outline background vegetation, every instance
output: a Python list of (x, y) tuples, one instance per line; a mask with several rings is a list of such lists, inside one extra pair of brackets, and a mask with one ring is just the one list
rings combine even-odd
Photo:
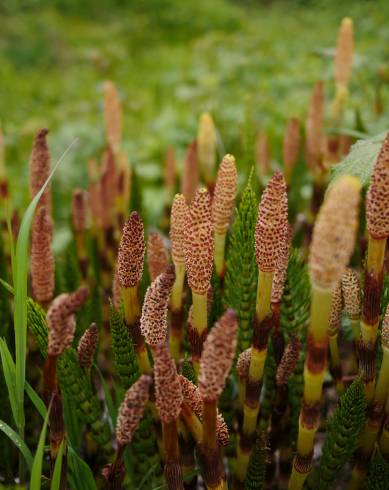
[(112, 79), (120, 89), (125, 113), (124, 130), (124, 145), (144, 184), (150, 189), (144, 196), (146, 208), (156, 215), (160, 209), (157, 198), (163, 156), (168, 145), (175, 146), (180, 161), (187, 145), (195, 136), (199, 113), (211, 110), (220, 133), (221, 150), (233, 152), (238, 158), (238, 166), (242, 166), (248, 138), (259, 128), (269, 133), (275, 163), (281, 154), (280, 142), (286, 119), (294, 114), (304, 119), (308, 100), (314, 82), (320, 78), (327, 80), (326, 90), (329, 99), (333, 96), (331, 55), (340, 21), (345, 15), (351, 16), (355, 22), (356, 57), (347, 122), (348, 126), (374, 135), (388, 127), (389, 115), (386, 105), (389, 74), (389, 34), (387, 23), (389, 4), (384, 1), (300, 1), (162, 0), (125, 1), (121, 0), (1, 0), (0, 65), (0, 118), (6, 138), (6, 160), (12, 183), (11, 193), (17, 205), (25, 207), (28, 199), (27, 186), (28, 159), (33, 135), (37, 128), (47, 126), (51, 132), (49, 141), (55, 160), (76, 136), (80, 142), (54, 180), (54, 195), (65, 204), (57, 209), (56, 223), (67, 216), (70, 189), (86, 180), (88, 158), (99, 155), (103, 144), (102, 81)]

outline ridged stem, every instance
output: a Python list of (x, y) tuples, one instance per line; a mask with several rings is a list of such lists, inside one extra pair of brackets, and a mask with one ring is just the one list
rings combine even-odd
[(203, 434), (202, 443), (199, 449), (202, 462), (204, 480), (208, 489), (211, 490), (225, 488), (225, 474), (221, 457), (220, 450), (217, 440), (216, 426), (217, 424), (217, 399), (210, 401), (203, 401)]
[(329, 346), (331, 369), (332, 375), (334, 380), (336, 389), (339, 396), (341, 396), (344, 392), (344, 384), (342, 378), (342, 372), (341, 361), (338, 342), (338, 332), (329, 336)]
[(197, 376), (199, 371), (199, 362), (201, 355), (204, 342), (207, 334), (208, 322), (207, 317), (208, 313), (207, 306), (208, 297), (207, 294), (199, 294), (193, 291), (192, 292), (193, 315), (192, 320), (192, 330), (189, 334), (192, 351), (192, 358), (193, 366)]
[(201, 443), (203, 439), (203, 425), (193, 411), (186, 402), (183, 402), (181, 408), (181, 416), (184, 421), (186, 426), (190, 432), (193, 438), (197, 443)]
[(140, 324), (139, 326), (141, 312), (139, 300), (138, 285), (135, 286), (122, 288), (121, 291), (124, 309), (124, 313), (125, 321), (133, 341), (135, 350), (138, 360), (141, 373), (146, 374), (151, 374), (152, 370), (149, 359), (147, 350), (144, 339), (140, 332)]
[(243, 422), (240, 435), (237, 453), (237, 460), (235, 480), (235, 487), (240, 487), (245, 479), (250, 456), (255, 441), (255, 437), (257, 422), (257, 418), (260, 406), (259, 402), (260, 396), (267, 350), (268, 341), (270, 333), (272, 312), (271, 307), (271, 299), (272, 285), (274, 273), (259, 271), (256, 304), (256, 311), (253, 328), (254, 330), (251, 351), (251, 357), (248, 378), (246, 382), (245, 398), (243, 410)]
[(169, 490), (183, 490), (183, 485), (182, 470), (180, 464), (180, 455), (178, 442), (177, 421), (168, 422), (162, 422), (163, 439), (166, 457), (166, 461), (164, 471), (167, 484)]
[(308, 351), (304, 367), (304, 391), (302, 408), (300, 412), (297, 450), (288, 487), (289, 490), (300, 490), (311, 469), (315, 434), (319, 425), (320, 411), (323, 383), (326, 369), (328, 342), (328, 327), (330, 315), (332, 298), (332, 291), (319, 288), (312, 283), (310, 322), (308, 332)]
[(75, 231), (75, 238), (77, 257), (83, 283), (85, 284), (87, 279), (88, 273), (88, 268), (89, 262), (87, 250), (86, 246), (85, 233), (82, 231)]
[(214, 258), (215, 268), (217, 275), (221, 278), (223, 278), (225, 270), (225, 251), (226, 233), (219, 233), (215, 231), (214, 236)]

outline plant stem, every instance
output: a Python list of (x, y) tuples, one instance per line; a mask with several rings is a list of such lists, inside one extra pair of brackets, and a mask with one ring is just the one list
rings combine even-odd
[(175, 280), (172, 289), (170, 304), (171, 312), (171, 329), (169, 341), (170, 349), (172, 356), (177, 363), (181, 356), (181, 348), (183, 333), (183, 311), (182, 307), (183, 303), (183, 293), (185, 274), (185, 264), (175, 264)]
[(168, 422), (162, 422), (163, 439), (166, 456), (166, 461), (164, 469), (165, 477), (169, 490), (183, 490), (183, 485), (182, 470), (180, 464), (180, 457), (178, 441), (177, 426), (177, 421)]
[(226, 233), (220, 234), (215, 231), (214, 236), (214, 260), (216, 272), (219, 278), (223, 278), (225, 270), (225, 251)]
[(295, 457), (292, 472), (288, 486), (289, 490), (300, 490), (311, 469), (313, 452), (314, 440), (319, 423), (322, 392), (322, 387), (326, 369), (328, 341), (328, 327), (331, 308), (332, 290), (323, 290), (312, 284), (310, 322), (308, 332), (308, 352), (304, 368), (304, 389), (303, 402), (300, 414), (297, 447), (297, 453)]
[(192, 292), (193, 314), (191, 327), (189, 332), (189, 336), (192, 352), (192, 362), (197, 376), (198, 375), (199, 369), (199, 362), (201, 355), (204, 342), (207, 335), (208, 323), (207, 317), (208, 313), (207, 306), (208, 298), (207, 294), (199, 294), (193, 291)]
[(135, 350), (138, 360), (140, 369), (143, 374), (151, 374), (152, 370), (150, 363), (146, 346), (144, 339), (140, 331), (140, 322), (141, 310), (139, 300), (138, 284), (137, 286), (122, 288), (121, 290), (124, 308), (125, 321), (133, 341)]
[(259, 402), (267, 350), (268, 341), (272, 324), (271, 295), (272, 290), (273, 272), (265, 272), (259, 271), (257, 292), (256, 311), (253, 328), (254, 328), (251, 351), (251, 358), (248, 377), (246, 384), (245, 400), (243, 410), (243, 421), (238, 445), (236, 473), (235, 477), (236, 481), (235, 486), (241, 486), (245, 479), (250, 456), (255, 440), (255, 435), (257, 423), (257, 418), (260, 406)]

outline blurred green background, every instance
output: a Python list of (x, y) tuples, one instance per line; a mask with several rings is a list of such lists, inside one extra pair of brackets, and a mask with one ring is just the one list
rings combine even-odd
[(311, 89), (318, 78), (327, 79), (326, 92), (329, 101), (333, 97), (332, 53), (341, 19), (347, 15), (354, 19), (356, 56), (346, 126), (374, 134), (389, 127), (389, 113), (387, 109), (389, 48), (389, 1), (328, 1), (134, 0), (0, 0), (0, 119), (6, 139), (6, 163), (12, 179), (11, 187), (17, 206), (25, 206), (28, 199), (27, 186), (28, 159), (35, 130), (43, 125), (50, 128), (49, 142), (55, 161), (75, 137), (79, 138), (78, 146), (68, 156), (54, 183), (54, 191), (63, 209), (56, 212), (65, 217), (72, 187), (86, 182), (88, 157), (99, 155), (104, 144), (102, 109), (102, 82), (111, 78), (120, 90), (124, 111), (124, 146), (146, 187), (145, 206), (153, 210), (159, 206), (157, 197), (161, 181), (161, 163), (168, 144), (174, 146), (181, 162), (186, 146), (195, 136), (199, 114), (206, 109), (212, 113), (225, 150), (236, 154), (239, 166), (244, 154), (247, 161), (247, 141), (260, 128), (269, 134), (276, 166), (280, 155), (282, 134), (286, 118), (295, 115), (304, 120)]

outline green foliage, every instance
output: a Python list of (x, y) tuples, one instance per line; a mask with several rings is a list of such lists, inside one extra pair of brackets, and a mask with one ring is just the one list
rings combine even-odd
[(263, 399), (261, 404), (260, 419), (260, 425), (261, 429), (266, 431), (268, 427), (270, 421), (276, 389), (275, 381), (277, 368), (276, 361), (274, 355), (272, 341), (270, 337), (268, 344), (268, 349), (265, 363), (263, 383), (263, 393), (264, 391)]
[(367, 483), (367, 490), (385, 490), (388, 488), (389, 476), (389, 464), (384, 458), (381, 454), (378, 449), (377, 449), (370, 463), (369, 467)]
[(289, 335), (298, 332), (302, 335), (304, 334), (304, 326), (309, 316), (310, 298), (310, 285), (307, 267), (302, 258), (298, 250), (292, 249), (290, 254), (287, 273), (281, 305), (281, 314), (280, 321), (282, 331)]
[(290, 407), (290, 425), (291, 427), (290, 432), (291, 442), (294, 447), (297, 441), (299, 424), (298, 423), (301, 406), (304, 387), (304, 379), (303, 374), (305, 358), (305, 349), (301, 349), (298, 361), (292, 376), (288, 380), (288, 403)]
[(106, 421), (102, 421), (100, 404), (98, 399), (92, 388), (90, 381), (85, 372), (79, 365), (77, 353), (73, 348), (69, 348), (58, 360), (57, 369), (57, 374), (60, 386), (63, 393), (70, 401), (80, 420), (87, 424), (91, 431), (93, 438), (99, 446), (100, 450), (110, 453), (112, 451), (110, 430)]
[(365, 397), (363, 384), (362, 380), (357, 378), (347, 390), (340, 400), (339, 404), (333, 416), (328, 423), (327, 432), (327, 436), (322, 451), (318, 473), (319, 490), (325, 490), (331, 488), (339, 472), (350, 458), (357, 446), (358, 438), (365, 422), (367, 402)]
[(222, 291), (222, 287), (221, 282), (219, 278), (216, 273), (215, 269), (213, 269), (213, 273), (211, 278), (212, 296), (212, 305), (210, 310), (208, 323), (210, 328), (212, 328), (216, 321), (222, 316), (224, 308), (223, 309)]
[(255, 227), (257, 215), (257, 201), (251, 186), (251, 179), (249, 179), (236, 212), (235, 219), (233, 223), (230, 238), (230, 242), (227, 255), (227, 259), (225, 281), (225, 294), (224, 298), (225, 304), (234, 309), (238, 313), (239, 325), (237, 355), (242, 351), (249, 347), (251, 343), (252, 327), (252, 321), (255, 310), (256, 287), (257, 281), (257, 268), (254, 251), (254, 241)]
[(266, 452), (265, 433), (263, 433), (258, 435), (253, 452), (252, 452), (249, 463), (245, 483), (245, 490), (261, 490), (265, 487), (266, 465)]
[(54, 469), (51, 482), (51, 490), (60, 490), (62, 464), (63, 456), (65, 441), (63, 440), (62, 439), (55, 462)]
[(182, 367), (182, 375), (188, 379), (193, 383), (196, 384), (197, 380), (196, 379), (196, 375), (192, 362), (187, 358), (189, 357), (185, 356)]
[(130, 212), (137, 211), (143, 218), (143, 200), (141, 184), (137, 170), (133, 166), (132, 168), (131, 194), (130, 197)]
[(362, 184), (363, 185), (367, 185), (370, 180), (371, 173), (379, 151), (386, 134), (385, 132), (364, 140), (361, 140), (354, 144), (346, 157), (342, 161), (342, 162), (332, 167), (332, 181), (344, 175), (353, 175), (359, 178)]
[(50, 410), (51, 406), (50, 406), (48, 411), (44, 420), (43, 426), (40, 434), (38, 446), (34, 458), (32, 466), (30, 485), (31, 490), (41, 490), (42, 467), (46, 435)]
[(139, 376), (139, 368), (133, 344), (127, 328), (124, 322), (121, 312), (117, 311), (112, 302), (110, 305), (110, 324), (112, 340), (112, 345), (113, 357), (115, 368), (120, 380), (122, 387), (126, 390), (131, 387)]
[(33, 462), (33, 458), (31, 452), (27, 446), (22, 438), (7, 424), (2, 420), (0, 420), (0, 429), (13, 443), (20, 451), (23, 455), (29, 469), (31, 470)]
[(42, 355), (45, 359), (47, 358), (48, 340), (48, 329), (45, 311), (40, 305), (30, 298), (27, 298), (27, 322), (30, 329), (38, 345), (40, 351)]

